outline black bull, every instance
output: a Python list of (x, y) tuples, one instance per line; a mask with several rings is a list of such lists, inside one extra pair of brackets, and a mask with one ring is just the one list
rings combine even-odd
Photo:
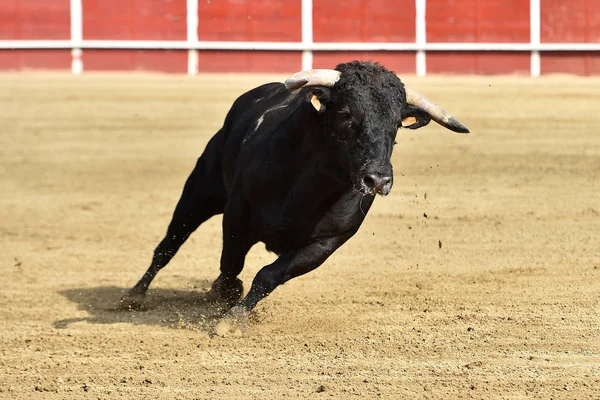
[[(140, 306), (148, 287), (160, 269), (166, 265), (194, 230), (211, 216), (222, 213), (223, 243), (219, 276), (212, 285), (210, 296), (233, 308), (229, 316), (246, 313), (277, 287), (287, 281), (317, 268), (337, 249), (358, 231), (377, 194), (388, 195), (393, 183), (391, 156), (397, 130), (403, 126), (413, 129), (426, 125), (433, 119), (451, 130), (467, 133), (468, 129), (427, 99), (407, 89), (397, 76), (377, 63), (352, 62), (338, 65), (335, 70), (305, 71), (294, 75), (284, 83), (269, 83), (251, 90), (238, 98), (227, 115), (222, 128), (212, 137), (186, 183), (165, 236), (156, 249), (150, 267), (140, 280), (121, 300), (125, 309)], [(269, 250), (279, 255), (276, 261), (258, 271), (247, 294), (242, 300), (243, 286), (238, 277), (243, 268), (247, 253), (256, 242), (263, 242)]]

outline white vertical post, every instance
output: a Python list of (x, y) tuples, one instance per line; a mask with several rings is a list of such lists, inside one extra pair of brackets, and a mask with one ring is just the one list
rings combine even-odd
[(415, 0), (416, 22), (416, 44), (418, 48), (416, 55), (416, 72), (418, 76), (426, 76), (426, 54), (424, 48), (427, 42), (426, 37), (426, 0)]
[[(302, 40), (302, 44), (309, 46), (313, 44), (313, 0), (302, 0), (301, 7), (302, 11), (301, 12)], [(302, 55), (302, 70), (307, 70), (312, 69), (313, 65), (313, 57), (312, 50), (303, 50)]]
[[(533, 47), (541, 45), (541, 28), (540, 15), (541, 13), (540, 0), (530, 0), (530, 42)], [(539, 50), (534, 49), (531, 53), (531, 77), (539, 77), (541, 74), (541, 62)]]
[(81, 48), (82, 38), (82, 0), (70, 0), (70, 25), (72, 49), (71, 51), (72, 57), (72, 64), (71, 66), (73, 74), (81, 74), (83, 71), (82, 52)]
[[(193, 45), (198, 44), (198, 0), (187, 0), (186, 5), (187, 16), (186, 20), (187, 26), (187, 40), (188, 44)], [(194, 49), (188, 49), (188, 75), (196, 75), (198, 72), (198, 50)]]

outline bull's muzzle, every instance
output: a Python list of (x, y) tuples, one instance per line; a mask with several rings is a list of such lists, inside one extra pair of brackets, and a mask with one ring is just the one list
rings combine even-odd
[(378, 194), (382, 196), (386, 196), (390, 193), (392, 186), (393, 182), (393, 178), (391, 175), (387, 175), (378, 173), (372, 173), (364, 176), (361, 182), (362, 187), (362, 191), (369, 194)]

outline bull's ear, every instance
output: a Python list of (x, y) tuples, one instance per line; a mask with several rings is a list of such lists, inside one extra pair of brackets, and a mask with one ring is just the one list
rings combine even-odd
[(401, 126), (402, 127), (410, 129), (417, 129), (421, 127), (426, 126), (431, 120), (431, 116), (427, 112), (422, 109), (418, 107), (406, 104), (403, 110), (401, 117), (402, 117)]
[(320, 113), (325, 112), (326, 108), (329, 103), (331, 99), (331, 92), (330, 88), (318, 86), (316, 87), (311, 87), (307, 92), (307, 99), (315, 110)]

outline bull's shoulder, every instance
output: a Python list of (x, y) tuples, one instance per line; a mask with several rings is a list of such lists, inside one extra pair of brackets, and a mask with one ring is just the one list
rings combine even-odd
[(235, 137), (238, 140), (244, 141), (259, 132), (270, 131), (280, 126), (280, 123), (286, 120), (285, 116), (293, 111), (293, 107), (289, 107), (295, 95), (286, 89), (282, 83), (269, 83), (260, 86), (249, 91), (240, 96), (233, 104), (226, 118), (225, 125), (225, 130), (229, 136)]
[[(253, 136), (258, 130), (263, 120), (263, 115), (270, 110), (285, 102), (290, 93), (282, 83), (273, 82), (262, 85), (248, 91), (238, 97), (231, 107), (225, 119), (224, 125), (221, 131), (224, 139), (224, 154), (223, 159), (227, 160), (223, 166), (226, 176), (233, 177), (234, 172), (239, 162), (238, 156), (243, 145), (249, 137)], [(258, 152), (253, 159), (264, 154), (264, 152)]]

